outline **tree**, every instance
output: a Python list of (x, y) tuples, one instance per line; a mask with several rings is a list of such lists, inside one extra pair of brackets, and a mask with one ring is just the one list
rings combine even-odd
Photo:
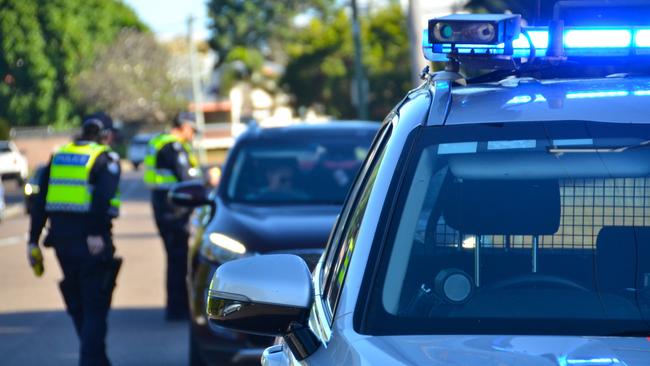
[(75, 87), (77, 97), (81, 103), (89, 109), (103, 109), (111, 115), (122, 120), (154, 123), (167, 121), (179, 109), (186, 105), (180, 97), (179, 87), (170, 76), (170, 53), (156, 41), (153, 35), (132, 30), (125, 30), (120, 33), (115, 41), (98, 55), (93, 66), (78, 77)]
[(394, 3), (371, 14), (363, 24), (363, 37), (365, 45), (364, 51), (365, 53), (364, 60), (369, 81), (369, 104), (370, 116), (377, 120), (382, 120), (411, 87), (411, 79), (410, 48), (407, 27), (408, 29), (407, 19), (399, 3)]
[[(291, 34), (293, 20), (296, 15), (309, 11), (322, 15), (326, 13), (334, 0), (248, 0), (244, 1), (238, 0), (209, 0), (208, 5), (209, 15), (212, 21), (210, 28), (213, 32), (210, 44), (218, 56), (216, 67), (221, 66), (228, 58), (229, 53), (235, 48), (240, 47), (259, 50), (270, 55), (278, 48), (269, 45), (284, 39)], [(275, 57), (282, 57), (282, 55), (275, 55)]]
[[(357, 116), (351, 101), (351, 96), (353, 65), (353, 49), (350, 18), (345, 10), (341, 9), (328, 20), (314, 19), (305, 27), (295, 32), (295, 37), (286, 48), (290, 59), (281, 82), (294, 98), (295, 108), (319, 106), (328, 114), (338, 118), (352, 118)], [(406, 19), (399, 4), (394, 2), (385, 7), (373, 10), (368, 16), (361, 19), (363, 54), (363, 58), (369, 85), (369, 100), (370, 118), (381, 120), (409, 88), (410, 80), (409, 48)]]
[(9, 125), (5, 120), (1, 119), (0, 120), (0, 140), (8, 140), (10, 137), (10, 129)]
[(353, 49), (350, 20), (344, 10), (339, 10), (328, 23), (315, 17), (306, 27), (295, 33), (294, 41), (287, 45), (287, 50), (290, 60), (287, 66), (281, 83), (294, 98), (294, 106), (299, 108), (304, 107), (321, 107), (325, 113), (341, 118), (354, 115), (354, 109), (350, 102), (350, 95), (352, 84)]
[(0, 118), (6, 120), (13, 125), (26, 125), (38, 121), (49, 121), (53, 116), (51, 112), (54, 96), (56, 71), (45, 52), (46, 45), (37, 16), (38, 8), (36, 2), (21, 0), (1, 0), (2, 18), (0, 22), (0, 97)]
[(103, 46), (112, 41), (123, 28), (128, 27), (142, 31), (146, 30), (133, 11), (119, 0), (0, 0), (2, 18), (0, 25), (0, 116), (10, 121), (12, 125), (48, 124), (65, 125), (79, 120), (75, 116), (81, 112), (71, 96), (71, 87), (77, 75), (85, 68), (91, 65), (96, 54)]
[(40, 0), (39, 17), (44, 37), (48, 40), (46, 49), (46, 54), (53, 64), (57, 72), (55, 87), (54, 116), (53, 121), (68, 121), (69, 117), (74, 115), (77, 109), (71, 95), (73, 84), (79, 73), (83, 70), (91, 66), (96, 54), (116, 37), (122, 29), (136, 29), (140, 31), (146, 30), (144, 26), (130, 9), (120, 2), (100, 0)]

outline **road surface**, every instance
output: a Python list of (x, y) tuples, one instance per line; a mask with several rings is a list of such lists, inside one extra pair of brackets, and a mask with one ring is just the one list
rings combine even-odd
[[(124, 263), (114, 295), (113, 308), (109, 317), (109, 330), (107, 345), (109, 357), (114, 365), (187, 365), (188, 322), (167, 323), (163, 317), (164, 295), (164, 251), (155, 231), (148, 200), (148, 193), (141, 183), (141, 172), (124, 172), (121, 190), (123, 199), (122, 215), (116, 222), (114, 233), (117, 254), (124, 258)], [(65, 312), (63, 302), (57, 289), (57, 285), (62, 276), (52, 250), (44, 250), (46, 271), (42, 278), (35, 278), (26, 262), (26, 235), (29, 223), (28, 218), (22, 215), (0, 222), (0, 364), (7, 366), (77, 365), (78, 359), (78, 342), (70, 319)]]

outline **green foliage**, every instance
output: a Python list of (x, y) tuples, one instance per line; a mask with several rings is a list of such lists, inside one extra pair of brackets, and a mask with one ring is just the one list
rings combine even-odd
[(352, 115), (354, 110), (350, 102), (353, 61), (353, 48), (350, 21), (344, 10), (339, 10), (326, 24), (323, 20), (315, 18), (303, 29), (296, 33), (295, 39), (286, 47), (290, 59), (281, 82), (294, 97), (295, 107), (321, 107), (325, 113), (338, 117), (347, 117)]
[(2, 17), (0, 23), (0, 117), (6, 120), (13, 125), (25, 125), (38, 121), (48, 121), (53, 118), (52, 107), (54, 103), (54, 90), (56, 86), (56, 71), (52, 62), (48, 58), (45, 51), (47, 43), (43, 36), (38, 19), (38, 6), (34, 1), (18, 0), (1, 0)]
[(364, 47), (364, 63), (366, 67), (366, 73), (369, 83), (369, 110), (371, 118), (378, 120), (382, 120), (411, 87), (410, 43), (409, 43), (406, 18), (399, 3), (395, 3), (372, 14), (362, 25), (362, 32)]
[(251, 81), (253, 75), (260, 72), (265, 61), (264, 57), (260, 51), (256, 49), (251, 49), (239, 46), (232, 49), (229, 53), (223, 65), (223, 71), (221, 77), (221, 88), (224, 90), (229, 90), (240, 80)]
[(171, 53), (158, 43), (152, 34), (139, 32), (134, 30), (123, 30), (112, 44), (100, 52), (91, 68), (85, 71), (78, 77), (74, 88), (76, 97), (87, 110), (104, 110), (112, 116), (127, 122), (136, 122), (159, 123), (168, 121), (175, 112), (186, 105), (186, 101), (181, 100), (178, 86), (171, 76)]
[(0, 140), (8, 140), (9, 138), (10, 129), (9, 125), (6, 120), (0, 119)]
[(91, 65), (97, 52), (105, 45), (111, 42), (124, 27), (133, 28), (142, 31), (146, 29), (131, 9), (118, 0), (0, 0), (2, 15), (0, 20), (0, 115), (14, 125), (51, 124), (62, 126), (76, 122), (75, 116), (79, 111), (71, 97), (71, 89), (78, 73)]
[(230, 53), (238, 47), (261, 50), (271, 53), (270, 44), (278, 40), (282, 40), (292, 33), (292, 24), (294, 16), (309, 9), (324, 14), (333, 2), (332, 0), (257, 0), (208, 0), (209, 15), (212, 20), (211, 28), (213, 33), (210, 43), (211, 47), (215, 50), (218, 56), (217, 67), (227, 61)]
[[(351, 20), (345, 10), (340, 10), (332, 17), (326, 21), (314, 18), (304, 29), (300, 29), (287, 47), (287, 51), (290, 59), (282, 83), (294, 97), (295, 107), (310, 107), (319, 106), (328, 114), (338, 118), (356, 118), (356, 111), (351, 102), (351, 91), (353, 79), (353, 57), (354, 53), (351, 30)], [(369, 103), (370, 119), (382, 119), (410, 87), (410, 78), (409, 45), (406, 19), (399, 4), (392, 3), (386, 7), (378, 9), (361, 19), (363, 54), (365, 70), (369, 85)]]
[[(225, 93), (237, 81), (254, 79), (266, 59), (287, 66), (279, 83), (294, 97), (294, 107), (314, 107), (339, 119), (356, 117), (356, 111), (351, 102), (354, 51), (352, 39), (351, 22), (347, 6), (333, 0), (286, 1), (272, 0), (210, 0), (208, 6), (212, 21), (213, 37), (209, 43), (219, 56), (217, 67), (222, 67), (222, 89)], [(371, 118), (380, 120), (408, 89), (410, 77), (409, 46), (406, 18), (398, 2), (390, 1), (388, 5), (375, 10), (362, 19), (362, 37), (364, 64), (369, 85), (369, 106)], [(296, 15), (308, 20), (307, 24), (295, 23)]]

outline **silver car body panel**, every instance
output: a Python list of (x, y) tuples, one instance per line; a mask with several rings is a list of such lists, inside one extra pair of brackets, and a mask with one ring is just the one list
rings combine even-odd
[(380, 365), (396, 365), (413, 366), (418, 365), (445, 366), (449, 365), (516, 366), (567, 366), (572, 365), (593, 366), (614, 365), (625, 366), (650, 366), (650, 341), (644, 338), (553, 336), (474, 335), (433, 335), (411, 336), (365, 336), (353, 334), (352, 315), (336, 319), (334, 335), (327, 348), (321, 348), (301, 364), (306, 365), (340, 365), (357, 366)]
[[(209, 296), (213, 296), (261, 304), (270, 304), (300, 308), (308, 308), (312, 300), (311, 276), (308, 267), (300, 257), (290, 254), (270, 254), (262, 256), (253, 256), (225, 263), (217, 269), (212, 281), (209, 292)], [(269, 283), (273, 283), (273, 286), (260, 286)]]
[[(449, 92), (439, 85), (443, 94), (436, 96), (436, 85), (427, 83), (409, 94), (397, 111), (400, 121), (393, 120), (394, 127), (377, 175), (378, 183), (373, 188), (350, 262), (348, 271), (331, 327), (327, 322), (321, 306), (319, 269), (315, 271), (314, 285), (317, 298), (309, 324), (322, 342), (322, 346), (305, 360), (297, 361), (286, 346), (280, 351), (276, 346), (272, 357), (263, 358), (263, 365), (348, 365), (352, 366), (381, 365), (491, 365), (564, 366), (575, 365), (594, 366), (607, 365), (650, 366), (650, 338), (636, 337), (532, 336), (494, 335), (448, 335), (370, 336), (357, 333), (354, 329), (353, 318), (364, 274), (373, 243), (388, 190), (409, 135), (418, 125), (445, 125), (492, 122), (496, 123), (565, 120), (582, 120), (627, 123), (642, 123), (650, 121), (647, 106), (650, 101), (650, 78), (613, 78), (592, 80), (552, 80), (544, 81), (511, 79), (501, 83), (454, 87), (451, 92), (451, 102), (446, 98)], [(432, 101), (449, 101), (452, 108), (426, 108), (422, 105)]]

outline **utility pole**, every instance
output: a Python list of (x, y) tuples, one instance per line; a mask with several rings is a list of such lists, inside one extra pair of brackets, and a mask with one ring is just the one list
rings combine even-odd
[(355, 52), (355, 81), (357, 100), (358, 118), (362, 120), (367, 120), (368, 118), (367, 96), (366, 83), (363, 66), (362, 59), (361, 34), (360, 25), (358, 17), (358, 9), (356, 0), (351, 0), (352, 14), (353, 37)]
[(193, 15), (189, 15), (187, 20), (188, 30), (188, 41), (190, 64), (190, 70), (192, 81), (194, 112), (196, 117), (196, 121), (198, 129), (198, 137), (197, 141), (198, 145), (199, 161), (201, 165), (205, 165), (207, 162), (207, 156), (204, 145), (205, 120), (202, 108), (203, 104), (202, 87), (199, 72), (197, 69), (197, 59), (194, 39), (193, 34), (193, 26), (195, 19)]
[(409, 40), (411, 59), (411, 73), (412, 87), (416, 87), (423, 82), (419, 76), (422, 69), (428, 64), (422, 55), (422, 24), (421, 20), (422, 14), (419, 0), (409, 0), (408, 5), (408, 26)]

